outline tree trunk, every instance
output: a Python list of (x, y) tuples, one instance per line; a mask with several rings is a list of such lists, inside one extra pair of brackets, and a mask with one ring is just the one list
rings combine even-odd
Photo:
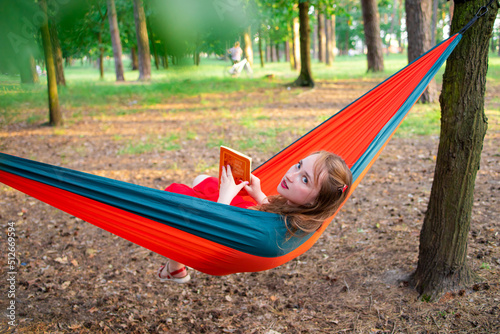
[(168, 55), (166, 43), (167, 42), (163, 41), (164, 58), (164, 66), (167, 70), (169, 66), (168, 58)]
[(301, 59), (300, 56), (300, 26), (299, 19), (300, 18), (296, 17), (293, 20), (293, 45), (294, 65), (294, 69), (296, 70), (300, 70)]
[(251, 35), (251, 28), (250, 25), (244, 33), (244, 48), (245, 56), (251, 67), (252, 66), (253, 68), (253, 51)]
[(279, 43), (276, 43), (275, 46), (276, 61), (279, 62), (280, 62), (280, 56)]
[[(47, 70), (48, 96), (49, 108), (49, 125), (54, 126), (62, 125), (62, 115), (59, 104), (57, 82), (56, 75), (56, 71), (54, 63), (54, 58), (48, 22), (47, 20), (42, 24), (41, 29), (42, 40)], [(47, 18), (47, 5), (46, 0), (40, 0), (39, 3), (43, 13), (44, 13)]]
[(367, 52), (368, 72), (380, 72), (384, 70), (382, 43), (380, 35), (380, 23), (378, 9), (376, 0), (361, 0), (364, 25), (365, 40), (367, 47)]
[(431, 30), (431, 46), (437, 45), (436, 44), (436, 34), (437, 20), (438, 8), (439, 0), (432, 0), (432, 11)]
[(39, 79), (38, 74), (36, 70), (36, 66), (35, 61), (33, 56), (28, 48), (24, 48), (19, 55), (20, 58), (17, 64), (18, 64), (21, 82), (23, 84), (32, 84), (39, 83)]
[(151, 59), (149, 46), (149, 42), (147, 30), (146, 19), (142, 0), (134, 0), (134, 16), (136, 31), (138, 52), (139, 68), (139, 81), (146, 81), (150, 80), (151, 76)]
[(335, 15), (331, 15), (330, 18), (329, 18), (325, 20), (326, 30), (326, 65), (328, 66), (332, 66), (334, 59), (335, 56), (334, 51), (336, 43), (335, 38)]
[(49, 28), (54, 59), (56, 71), (56, 75), (57, 85), (61, 85), (66, 86), (64, 71), (62, 52), (55, 24), (49, 22)]
[(299, 30), (300, 38), (300, 60), (301, 66), (300, 73), (299, 77), (295, 81), (293, 85), (303, 87), (314, 87), (314, 82), (312, 78), (311, 71), (310, 48), (310, 37), (309, 14), (308, 15), (309, 7), (309, 1), (303, 1), (299, 0), (299, 16), (300, 26)]
[(137, 50), (136, 47), (132, 47), (131, 50), (131, 60), (132, 70), (138, 70), (139, 68), (139, 63), (137, 54)]
[(258, 34), (259, 38), (258, 42), (259, 54), (261, 66), (262, 69), (264, 66), (264, 58), (262, 44), (262, 31), (261, 27), (259, 27)]
[[(425, 299), (435, 299), (446, 291), (460, 289), (472, 283), (476, 277), (471, 271), (467, 261), (467, 252), (475, 179), (479, 166), (484, 137), (487, 129), (487, 119), (484, 113), (484, 103), (486, 76), (488, 65), (488, 45), (498, 8), (494, 1), (492, 8), (469, 29), (448, 59), (443, 79), (443, 87), (440, 99), (442, 113), (440, 141), (437, 156), (436, 168), (428, 207), (420, 236), (419, 258), (418, 265), (413, 277), (417, 289)], [(456, 4), (451, 29), (452, 35), (462, 28), (484, 3), (479, 0), (472, 0), (467, 2)]]
[(290, 44), (288, 40), (286, 40), (284, 44), (285, 53), (284, 51), (285, 58), (285, 62), (289, 62), (290, 60)]
[(124, 81), (124, 71), (122, 59), (122, 47), (120, 37), (119, 29), (117, 21), (117, 16), (115, 4), (114, 0), (107, 0), (108, 15), (110, 31), (111, 39), (112, 41), (113, 53), (115, 65), (116, 81)]
[(267, 51), (269, 52), (267, 52), (269, 56), (269, 62), (274, 62), (274, 58), (272, 44), (272, 39), (270, 35), (269, 38), (269, 42), (268, 40)]
[[(427, 51), (431, 48), (431, 34), (432, 0), (406, 0), (405, 6), (407, 22), (408, 42), (408, 62), (411, 62)], [(433, 79), (418, 101), (422, 103), (432, 103), (436, 101), (437, 91), (435, 80)]]
[(104, 48), (102, 42), (102, 31), (103, 26), (101, 24), (101, 28), (98, 33), (99, 51), (99, 59), (98, 57), (99, 65), (100, 79), (103, 80), (104, 78)]
[(317, 26), (318, 32), (317, 30), (318, 36), (318, 60), (321, 62), (325, 62), (326, 39), (325, 34), (325, 26), (324, 22), (325, 20), (325, 16), (319, 9), (318, 12), (317, 19), (318, 23)]

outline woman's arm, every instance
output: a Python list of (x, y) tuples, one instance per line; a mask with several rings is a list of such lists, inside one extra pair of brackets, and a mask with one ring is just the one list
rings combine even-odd
[(269, 203), (269, 202), (266, 195), (262, 192), (261, 188), (260, 179), (252, 174), (251, 175), (251, 185), (245, 185), (244, 187), (247, 192), (257, 203), (258, 204), (265, 204)]

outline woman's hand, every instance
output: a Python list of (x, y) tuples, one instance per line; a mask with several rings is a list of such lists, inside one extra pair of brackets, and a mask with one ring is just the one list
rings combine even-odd
[(261, 188), (260, 179), (254, 175), (252, 173), (251, 175), (251, 185), (245, 185), (244, 187), (248, 194), (259, 204), (266, 204), (268, 203), (267, 196), (262, 192)]
[(248, 183), (247, 181), (241, 183), (237, 185), (234, 180), (229, 164), (226, 169), (223, 165), (221, 175), (221, 183), (220, 185), (218, 203), (228, 204), (229, 205), (234, 198)]

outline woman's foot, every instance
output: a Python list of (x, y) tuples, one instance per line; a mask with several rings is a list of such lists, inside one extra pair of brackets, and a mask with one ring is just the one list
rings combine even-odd
[(180, 284), (188, 283), (190, 280), (190, 276), (187, 272), (187, 270), (185, 266), (181, 265), (179, 269), (171, 271), (170, 270), (170, 265), (169, 267), (170, 262), (167, 262), (167, 264), (163, 266), (162, 266), (158, 269), (157, 274), (160, 280), (160, 281), (164, 282), (167, 281), (171, 281)]

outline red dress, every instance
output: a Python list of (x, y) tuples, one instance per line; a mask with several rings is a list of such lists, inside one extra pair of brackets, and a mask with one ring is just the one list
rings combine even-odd
[[(219, 190), (218, 179), (215, 177), (209, 177), (201, 182), (193, 188), (183, 184), (174, 183), (167, 187), (165, 191), (186, 195), (215, 202), (217, 202), (219, 195)], [(242, 196), (238, 195), (231, 201), (230, 205), (242, 208), (247, 208), (256, 205), (257, 202), (249, 201)]]

